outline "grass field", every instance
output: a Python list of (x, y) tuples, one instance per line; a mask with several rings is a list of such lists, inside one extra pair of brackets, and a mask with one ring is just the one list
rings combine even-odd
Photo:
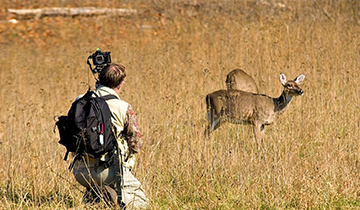
[[(0, 113), (0, 209), (81, 209), (82, 188), (67, 169), (69, 163), (62, 160), (66, 148), (58, 144), (59, 134), (54, 131), (55, 117), (66, 113), (75, 97), (94, 85), (94, 79), (86, 63), (86, 58), (98, 48), (111, 52), (113, 62), (126, 65), (128, 76), (121, 97), (131, 103), (137, 114), (144, 142), (134, 173), (143, 184), (153, 209), (360, 209), (360, 149), (359, 145), (360, 67), (360, 2), (355, 0), (303, 1), (238, 1), (228, 0), (190, 1), (146, 0), (128, 1), (62, 1), (58, 0), (16, 1), (6, 0), (0, 7), (0, 18), (9, 18), (6, 8), (32, 8), (58, 6), (69, 7), (88, 6), (137, 9), (139, 14), (126, 17), (103, 16), (77, 17), (46, 17), (36, 20), (20, 20), (16, 25), (0, 21), (0, 96), (1, 100)], [(204, 140), (203, 131), (206, 124), (205, 95), (215, 90), (225, 88), (225, 75), (234, 68), (241, 68), (255, 78), (261, 93), (274, 97), (280, 96), (282, 89), (278, 74), (285, 73), (290, 80), (302, 73), (306, 75), (303, 87), (305, 94), (294, 99), (287, 110), (275, 124), (267, 127), (263, 158), (258, 159), (252, 130), (249, 126), (225, 124), (216, 131), (210, 140)]]

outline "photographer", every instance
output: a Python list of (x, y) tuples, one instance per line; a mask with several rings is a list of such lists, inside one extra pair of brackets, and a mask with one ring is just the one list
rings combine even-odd
[[(111, 114), (111, 122), (113, 127), (113, 131), (117, 140), (119, 154), (117, 156), (118, 164), (112, 164), (106, 169), (98, 162), (110, 160), (110, 154), (106, 154), (99, 158), (93, 158), (88, 155), (84, 155), (76, 159), (73, 166), (73, 173), (76, 180), (88, 189), (84, 196), (85, 201), (91, 202), (97, 193), (93, 191), (93, 179), (101, 180), (99, 186), (104, 185), (113, 201), (119, 204), (123, 204), (130, 209), (142, 209), (148, 207), (148, 203), (140, 182), (134, 177), (131, 171), (135, 163), (135, 154), (139, 152), (142, 144), (141, 134), (138, 128), (135, 113), (130, 104), (120, 99), (119, 94), (121, 88), (124, 84), (124, 80), (126, 76), (125, 67), (121, 65), (110, 63), (101, 69), (98, 78), (99, 78), (96, 90), (94, 92), (98, 97), (112, 95), (117, 97), (106, 101), (109, 107)], [(119, 186), (115, 181), (121, 175), (122, 184)], [(116, 193), (118, 194), (121, 193), (122, 201), (117, 200)]]

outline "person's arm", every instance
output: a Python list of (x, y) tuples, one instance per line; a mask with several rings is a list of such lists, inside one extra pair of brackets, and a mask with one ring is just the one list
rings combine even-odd
[(131, 152), (136, 153), (137, 153), (140, 151), (142, 144), (142, 136), (140, 132), (137, 124), (136, 115), (130, 104), (129, 104), (126, 115), (125, 120), (123, 134), (126, 138), (128, 142), (129, 147)]

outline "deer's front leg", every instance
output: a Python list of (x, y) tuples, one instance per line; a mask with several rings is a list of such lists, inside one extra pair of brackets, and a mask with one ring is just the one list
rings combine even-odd
[(254, 136), (256, 141), (258, 153), (259, 152), (261, 151), (261, 146), (264, 139), (264, 125), (261, 123), (255, 122), (253, 126), (253, 128)]

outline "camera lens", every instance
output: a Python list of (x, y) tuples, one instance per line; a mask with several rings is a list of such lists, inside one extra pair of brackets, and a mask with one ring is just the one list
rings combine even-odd
[(104, 63), (104, 59), (103, 55), (97, 55), (95, 58), (96, 64), (103, 64)]

